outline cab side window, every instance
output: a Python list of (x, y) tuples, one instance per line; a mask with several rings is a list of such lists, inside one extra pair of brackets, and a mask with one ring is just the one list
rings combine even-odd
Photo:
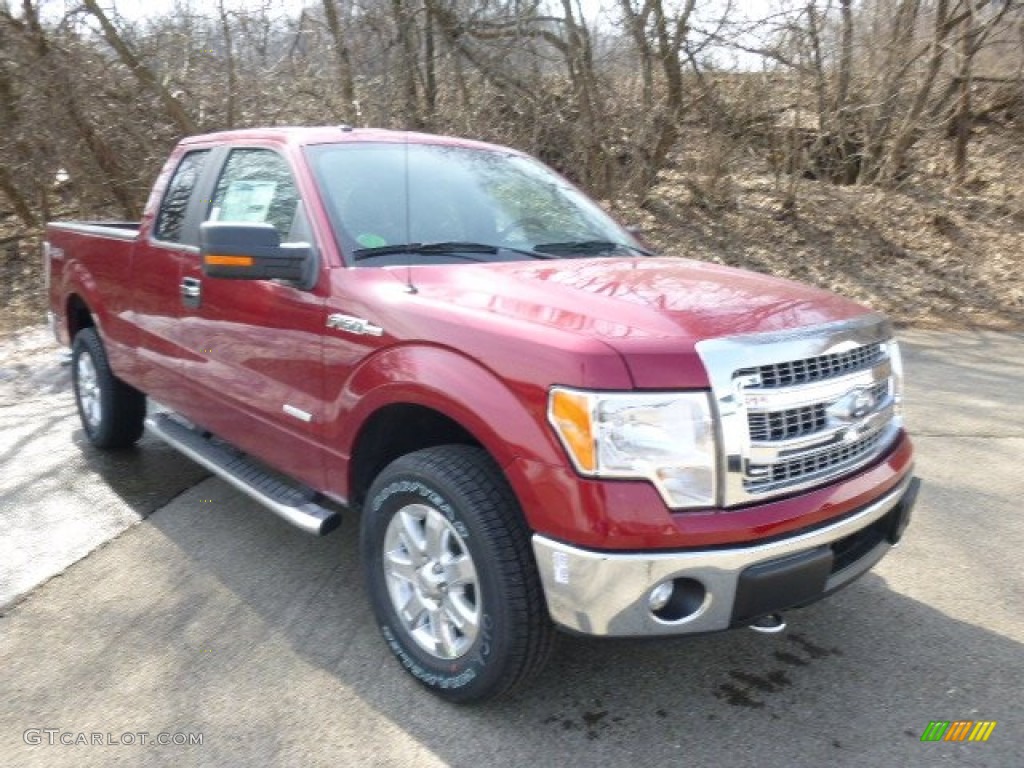
[(217, 183), (207, 220), (227, 222), (263, 222), (272, 224), (279, 232), (282, 242), (308, 241), (309, 237), (297, 189), (287, 163), (283, 157), (268, 149), (236, 149), (231, 152)]
[(190, 152), (183, 157), (170, 180), (158, 213), (154, 236), (157, 240), (178, 243), (183, 241), (183, 227), (186, 217), (192, 192), (201, 174), (211, 151), (203, 149)]

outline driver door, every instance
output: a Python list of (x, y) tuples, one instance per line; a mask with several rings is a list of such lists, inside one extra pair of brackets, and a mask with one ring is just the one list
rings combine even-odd
[[(183, 302), (181, 321), (191, 352), (182, 370), (196, 394), (187, 415), (198, 424), (264, 462), (313, 487), (324, 488), (323, 423), (324, 370), (322, 352), (325, 299), (323, 278), (310, 291), (280, 280), (236, 280), (205, 277), (197, 253), (185, 263), (182, 276)], [(278, 229), (282, 242), (312, 242), (299, 193), (286, 158), (269, 147), (238, 147), (227, 153), (210, 197), (206, 220), (271, 223)]]

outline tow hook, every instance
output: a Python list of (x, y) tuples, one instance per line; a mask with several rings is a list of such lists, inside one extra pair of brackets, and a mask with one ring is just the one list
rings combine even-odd
[(749, 625), (750, 629), (756, 632), (764, 634), (776, 634), (785, 630), (787, 625), (781, 614), (776, 613), (762, 617)]

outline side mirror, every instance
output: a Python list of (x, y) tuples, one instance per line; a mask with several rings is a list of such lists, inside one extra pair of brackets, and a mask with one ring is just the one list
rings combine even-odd
[(281, 244), (279, 233), (275, 227), (266, 223), (211, 222), (201, 224), (199, 233), (200, 251), (204, 275), (215, 278), (256, 280), (265, 279), (280, 279), (301, 282), (308, 280), (313, 253), (312, 247), (309, 243)]

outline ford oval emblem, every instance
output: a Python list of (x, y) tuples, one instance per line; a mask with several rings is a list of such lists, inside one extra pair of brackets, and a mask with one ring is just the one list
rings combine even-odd
[(849, 408), (849, 413), (852, 419), (859, 419), (865, 416), (871, 412), (875, 406), (875, 398), (873, 393), (867, 389), (860, 389), (852, 393), (852, 398)]
[(849, 392), (827, 408), (827, 413), (833, 423), (846, 424), (852, 423), (860, 420), (874, 411), (878, 405), (878, 400), (871, 389), (862, 387)]

